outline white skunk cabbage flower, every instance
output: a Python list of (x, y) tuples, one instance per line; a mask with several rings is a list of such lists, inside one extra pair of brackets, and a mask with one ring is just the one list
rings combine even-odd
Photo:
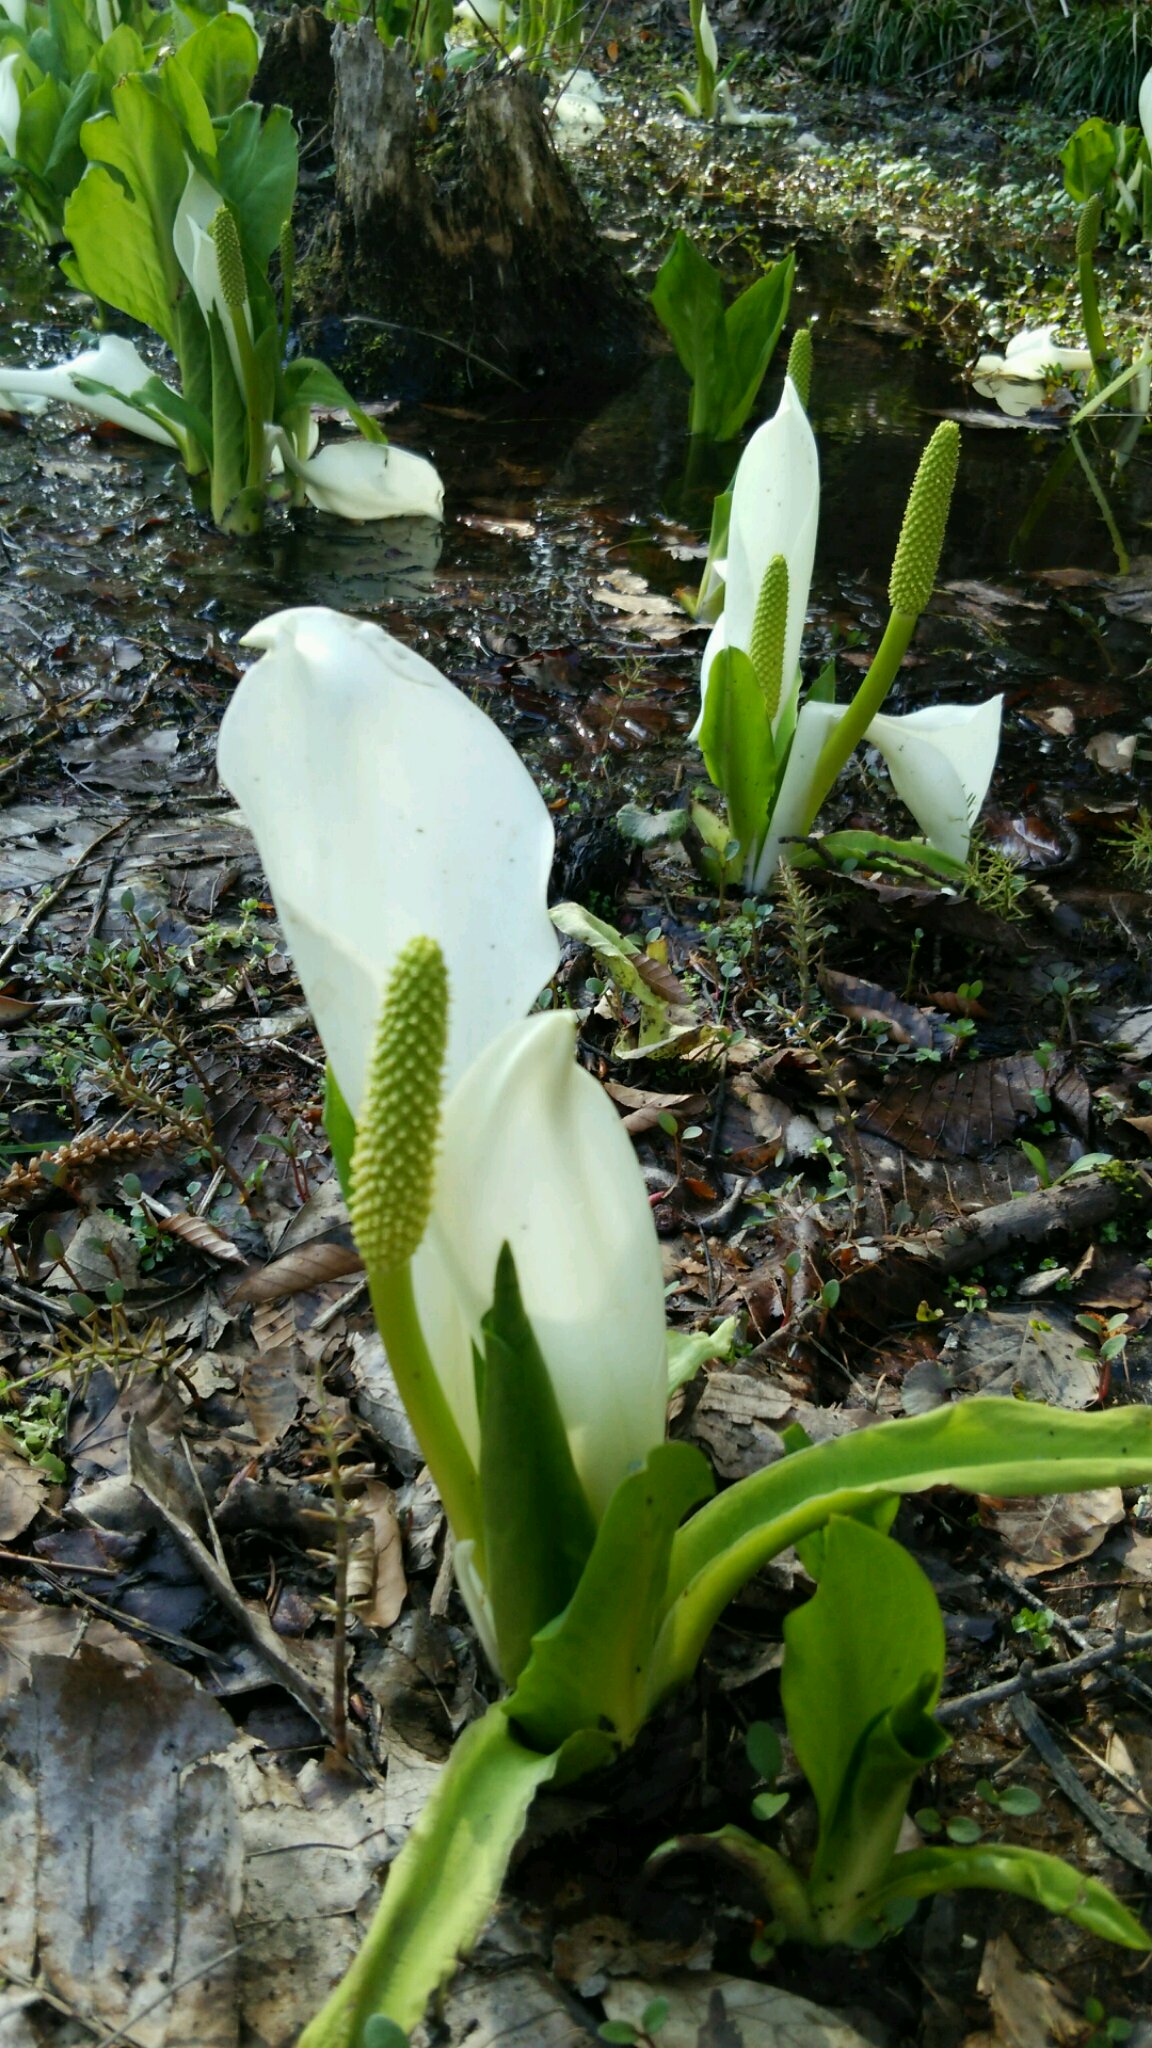
[(26, 30), (27, 18), (27, 0), (0, 0), (0, 31), (5, 23), (21, 31)]
[(23, 50), (15, 50), (0, 58), (0, 143), (9, 156), (16, 157), (22, 102), (18, 83), (19, 73), (25, 62)]
[[(895, 791), (932, 847), (958, 862), (966, 861), (973, 827), (988, 791), (999, 748), (1003, 697), (997, 696), (977, 705), (935, 705), (901, 716), (878, 713), (863, 737), (884, 756)], [(784, 840), (803, 833), (812, 776), (824, 746), (845, 708), (810, 700), (802, 706), (778, 799), (773, 811), (770, 833), (757, 868), (757, 887), (765, 887), (778, 861)]]
[[(211, 232), (211, 224), (225, 203), (219, 191), (189, 162), (187, 178), (172, 227), (172, 247), (206, 320), (213, 311), (220, 317), (238, 389), (245, 390), (244, 367), (230, 309), (224, 292), (216, 243)], [(242, 313), (248, 330), (252, 334), (251, 311), (245, 296)]]
[(451, 1089), (487, 1044), (524, 1013), (555, 970), (559, 945), (545, 905), (554, 838), (551, 817), (529, 774), (496, 726), (428, 662), (373, 624), (321, 607), (282, 611), (259, 623), (242, 643), (262, 653), (240, 684), (222, 722), (218, 748), (219, 776), (240, 804), (254, 833), (297, 971), (341, 1091), (355, 1117), (359, 1112), (386, 982), (400, 949), (419, 934), (438, 941), (452, 975), (446, 1082)]
[(1008, 416), (1020, 418), (1043, 404), (1047, 385), (1054, 378), (1092, 369), (1092, 356), (1088, 349), (1063, 347), (1055, 342), (1053, 327), (1022, 330), (1008, 341), (1004, 355), (986, 354), (979, 358), (971, 374), (975, 390), (982, 396), (993, 399)]
[[(733, 484), (725, 576), (724, 606), (705, 647), (701, 671), (701, 717), (713, 661), (723, 646), (735, 646), (749, 653), (761, 589), (768, 566), (777, 555), (784, 558), (788, 571), (788, 596), (781, 691), (773, 720), (773, 729), (794, 700), (819, 520), (819, 461), (814, 435), (792, 379), (786, 377), (777, 412), (754, 433), (741, 456)], [(698, 736), (699, 720), (692, 736)]]
[(599, 80), (587, 69), (579, 68), (572, 72), (552, 108), (553, 118), (562, 133), (561, 140), (573, 147), (578, 147), (588, 142), (604, 128), (606, 119), (603, 109), (604, 92)]
[(307, 498), (317, 508), (348, 520), (366, 521), (398, 517), (424, 517), (439, 521), (443, 508), (443, 483), (431, 461), (392, 443), (375, 443), (359, 438), (329, 443), (313, 455), (301, 458), (281, 430), (272, 429), (269, 435), (283, 467), (300, 479)]
[[(70, 360), (42, 369), (0, 368), (0, 403), (15, 410), (38, 411), (50, 402), (65, 402), (101, 420), (106, 420), (160, 444), (177, 447), (176, 436), (129, 402), (154, 375), (131, 342), (121, 336), (105, 335), (95, 349), (85, 351)], [(111, 387), (111, 392), (88, 392), (80, 389), (77, 380), (82, 378)]]
[(598, 1519), (619, 1482), (664, 1437), (667, 1373), (662, 1261), (647, 1194), (630, 1138), (604, 1089), (574, 1059), (577, 1019), (554, 1011), (514, 1023), (480, 1053), (444, 1105), (430, 1225), (412, 1263), (416, 1300), (431, 1357), (472, 1457), (480, 1453), (472, 1352), (491, 1302), (497, 1259), (505, 1241), (513, 1252), (522, 1298), (551, 1378), (578, 1476)]
[(1145, 140), (1152, 152), (1152, 70), (1149, 70), (1143, 78), (1138, 97), (1138, 116)]

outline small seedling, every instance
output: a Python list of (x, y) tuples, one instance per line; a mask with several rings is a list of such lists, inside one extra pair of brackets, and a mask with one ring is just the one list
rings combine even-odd
[(1038, 1655), (1047, 1653), (1054, 1647), (1053, 1630), (1057, 1620), (1056, 1612), (1046, 1607), (1041, 1609), (1023, 1608), (1013, 1617), (1012, 1626), (1014, 1632), (1029, 1637), (1031, 1650)]
[(670, 2006), (667, 1999), (658, 1996), (644, 2008), (639, 2028), (626, 2021), (611, 2021), (602, 2023), (598, 2029), (598, 2036), (602, 2041), (621, 2044), (636, 2044), (636, 2048), (649, 2048), (658, 2032), (663, 2028), (670, 2014)]

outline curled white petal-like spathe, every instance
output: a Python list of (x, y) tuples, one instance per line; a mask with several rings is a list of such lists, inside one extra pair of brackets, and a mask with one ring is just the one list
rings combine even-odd
[(1020, 417), (1043, 404), (1047, 382), (1057, 377), (1076, 374), (1092, 368), (1091, 352), (1084, 348), (1065, 347), (1054, 340), (1054, 328), (1048, 326), (1020, 331), (1007, 342), (1004, 355), (984, 354), (978, 360), (971, 373), (975, 389), (980, 395), (993, 399), (1009, 416)]
[(19, 74), (25, 63), (23, 52), (15, 49), (0, 59), (0, 142), (8, 156), (16, 157), (22, 102), (19, 86)]
[(967, 859), (972, 830), (989, 788), (1000, 744), (1003, 697), (998, 695), (977, 705), (935, 705), (901, 716), (877, 714), (864, 737), (883, 754), (895, 791), (914, 818), (931, 846), (960, 863)]
[(729, 645), (748, 651), (763, 579), (773, 557), (783, 555), (788, 567), (788, 602), (783, 665), (783, 689), (773, 725), (778, 725), (792, 692), (793, 679), (798, 671), (819, 519), (819, 461), (814, 435), (792, 380), (786, 377), (777, 412), (754, 433), (741, 457), (733, 484), (723, 614), (707, 645), (701, 669), (701, 712), (713, 659), (720, 646)]
[(6, 22), (22, 32), (27, 28), (27, 0), (0, 0), (0, 31)]
[(1152, 68), (1144, 76), (1140, 87), (1138, 99), (1138, 111), (1140, 123), (1146, 143), (1152, 153)]
[[(42, 369), (24, 369), (0, 366), (0, 402), (18, 410), (41, 410), (46, 403), (65, 402), (100, 420), (106, 420), (162, 445), (177, 447), (177, 437), (128, 401), (154, 375), (131, 342), (120, 336), (104, 335), (97, 347), (65, 362)], [(80, 377), (111, 387), (111, 392), (86, 392), (77, 387)]]
[(253, 831), (301, 981), (337, 1080), (354, 1115), (358, 1113), (385, 985), (400, 949), (419, 934), (438, 940), (447, 961), (451, 990), (446, 1085), (451, 1086), (484, 1048), (527, 1009), (557, 966), (558, 941), (545, 907), (554, 836), (551, 816), (528, 772), (494, 723), (422, 657), (373, 624), (319, 606), (283, 611), (263, 620), (243, 641), (262, 655), (244, 676), (222, 721), (218, 747), (219, 778), (238, 800)]
[(307, 497), (316, 508), (348, 520), (363, 521), (402, 517), (442, 518), (443, 484), (434, 466), (427, 459), (397, 445), (350, 438), (343, 442), (331, 442), (314, 455), (301, 460), (284, 440), (280, 449), (285, 464), (301, 481)]
[(470, 1538), (455, 1543), (453, 1553), (453, 1565), (458, 1588), (491, 1669), (500, 1675), (501, 1669), (494, 1613), (487, 1588), (476, 1567), (475, 1560), (475, 1542)]
[[(244, 390), (244, 368), (232, 316), (223, 292), (216, 244), (211, 232), (211, 225), (224, 202), (221, 193), (189, 162), (188, 175), (172, 228), (173, 249), (205, 318), (213, 311), (220, 317), (238, 389)], [(252, 330), (251, 311), (245, 299), (244, 318), (250, 334)]]
[(515, 1260), (521, 1295), (552, 1382), (578, 1475), (598, 1516), (622, 1478), (663, 1438), (667, 1390), (666, 1337), (661, 1259), (643, 1177), (617, 1112), (601, 1087), (575, 1060), (576, 1018), (552, 1011), (512, 1025), (484, 1050), (445, 1104), (430, 1225), (412, 1265), (422, 1326), (444, 1390), (473, 1456), (479, 1449), (472, 1352), (493, 1297), (497, 1259), (506, 1242)]
[[(972, 829), (988, 790), (999, 749), (1003, 698), (998, 696), (974, 706), (939, 705), (901, 716), (878, 713), (865, 733), (865, 743), (874, 745), (884, 757), (894, 789), (931, 846), (958, 862), (966, 860)], [(764, 892), (789, 841), (807, 833), (813, 776), (824, 747), (843, 714), (844, 707), (810, 700), (801, 707), (793, 743), (754, 877), (756, 892)]]

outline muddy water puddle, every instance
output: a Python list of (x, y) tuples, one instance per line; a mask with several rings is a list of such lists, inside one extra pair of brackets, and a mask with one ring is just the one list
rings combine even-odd
[[(678, 762), (694, 709), (699, 644), (672, 601), (677, 588), (697, 580), (711, 494), (728, 480), (735, 452), (691, 455), (686, 438), (687, 385), (674, 359), (659, 358), (632, 387), (592, 414), (558, 391), (516, 392), (486, 406), (407, 409), (387, 418), (396, 440), (432, 455), (445, 478), (447, 519), (350, 526), (311, 512), (278, 518), (251, 544), (222, 539), (193, 514), (181, 474), (158, 450), (75, 426), (64, 413), (0, 429), (0, 609), (6, 653), (0, 670), (7, 759), (19, 758), (30, 714), (99, 729), (138, 704), (142, 684), (161, 705), (181, 664), (208, 661), (217, 673), (197, 723), (206, 741), (235, 660), (227, 650), (259, 616), (286, 605), (327, 604), (377, 618), (447, 667), (522, 736), (540, 768), (594, 769), (610, 811), (620, 784), (658, 791)], [(839, 648), (842, 694), (881, 630), (889, 565), (916, 459), (938, 418), (951, 413), (965, 422), (961, 468), (937, 597), (899, 685), (904, 704), (1007, 690), (1010, 714), (1001, 781), (1034, 773), (1039, 746), (1058, 780), (1101, 781), (1082, 748), (1099, 724), (1136, 731), (1144, 717), (1146, 626), (1152, 603), (1139, 554), (1152, 510), (1152, 460), (1139, 443), (1117, 470), (1123, 421), (1088, 431), (1074, 460), (1061, 427), (1022, 428), (985, 409), (938, 352), (891, 328), (873, 283), (844, 251), (806, 247), (792, 315), (812, 322), (817, 345), (812, 415), (821, 450), (823, 498), (808, 647), (812, 659)], [(68, 295), (37, 297), (42, 277), (22, 256), (10, 273), (4, 354), (45, 361), (70, 346)], [(39, 774), (52, 769), (51, 741), (33, 757)], [(1136, 563), (1134, 574), (1118, 579), (1118, 549)], [(765, 411), (775, 403), (780, 368), (766, 385)]]

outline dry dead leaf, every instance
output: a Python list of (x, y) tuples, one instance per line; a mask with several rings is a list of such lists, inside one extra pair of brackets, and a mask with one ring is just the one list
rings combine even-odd
[(1084, 2040), (1083, 2015), (1074, 2008), (1051, 1979), (1026, 1970), (1022, 1958), (1008, 1936), (1001, 1934), (988, 1942), (982, 1962), (978, 1990), (991, 2006), (992, 2030), (968, 2037), (963, 2048), (1063, 2048), (1063, 2044)]
[(237, 2048), (235, 1913), (240, 1903), (240, 1844), (232, 1795), (221, 1769), (205, 1759), (231, 1742), (234, 1727), (224, 1710), (178, 1670), (153, 1659), (141, 1670), (85, 1646), (76, 1657), (35, 1657), (29, 1681), (0, 1709), (0, 1746), (12, 1761), (0, 1767), (0, 1786), (7, 1815), (0, 1875), (0, 1957), (20, 1977), (42, 1975), (91, 2022), (128, 2031), (140, 2048)]
[(348, 1594), (362, 1621), (375, 1628), (388, 1629), (401, 1613), (407, 1594), (401, 1535), (395, 1509), (395, 1495), (383, 1482), (372, 1480), (354, 1502), (355, 1513), (369, 1517), (370, 1527), (354, 1544), (349, 1563)]
[(826, 968), (820, 975), (820, 985), (834, 1008), (852, 1021), (881, 1023), (895, 1042), (921, 1047), (954, 1050), (957, 1041), (942, 1030), (940, 1020), (897, 997), (881, 985)]
[(1102, 1488), (1075, 1494), (983, 1504), (980, 1519), (995, 1529), (1010, 1554), (1003, 1559), (1007, 1572), (1024, 1575), (1051, 1570), (1094, 1554), (1111, 1529), (1123, 1522), (1126, 1513), (1120, 1488)]
[(1035, 1092), (1048, 1088), (1051, 1078), (1034, 1058), (1026, 1055), (970, 1063), (939, 1072), (927, 1083), (898, 1081), (859, 1113), (860, 1125), (921, 1158), (957, 1158), (975, 1156), (991, 1150), (1012, 1136), (1020, 1124), (1036, 1115)]
[(298, 1355), (293, 1348), (257, 1352), (245, 1362), (241, 1382), (241, 1394), (247, 1414), (261, 1448), (276, 1444), (295, 1420), (305, 1391), (298, 1373)]
[(0, 1426), (0, 1542), (9, 1543), (23, 1534), (43, 1506), (51, 1482), (44, 1471), (31, 1465), (5, 1430)]
[(744, 2048), (826, 2048), (867, 2048), (863, 2037), (836, 2014), (770, 1985), (708, 1972), (649, 1983), (638, 1979), (615, 1981), (604, 1992), (604, 2006), (610, 2018), (639, 2026), (645, 2009), (657, 1995), (668, 2002), (669, 2011), (658, 2036), (660, 2048), (732, 2048), (738, 2040)]
[(231, 1241), (202, 1218), (186, 1212), (175, 1212), (156, 1219), (160, 1230), (189, 1244), (205, 1255), (221, 1262), (245, 1265), (244, 1256)]
[(720, 1371), (708, 1375), (692, 1420), (692, 1435), (704, 1446), (721, 1476), (731, 1479), (741, 1478), (776, 1461), (784, 1452), (783, 1441), (773, 1425), (792, 1413), (792, 1397), (749, 1373)]
[(1084, 1356), (1087, 1341), (1066, 1311), (1046, 1303), (1043, 1309), (999, 1309), (965, 1316), (947, 1332), (942, 1354), (956, 1388), (962, 1392), (1026, 1398), (1070, 1409), (1086, 1409), (1099, 1398), (1099, 1368), (1095, 1359)]
[(313, 1241), (298, 1247), (266, 1266), (250, 1272), (232, 1293), (231, 1299), (236, 1302), (267, 1303), (315, 1288), (330, 1280), (363, 1271), (363, 1261), (353, 1249), (333, 1242)]

